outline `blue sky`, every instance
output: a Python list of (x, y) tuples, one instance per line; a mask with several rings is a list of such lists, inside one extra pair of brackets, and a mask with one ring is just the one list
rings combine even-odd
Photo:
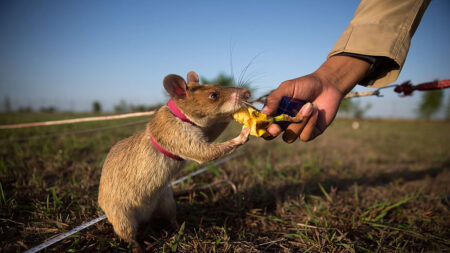
[[(236, 76), (257, 55), (246, 76), (257, 90), (255, 95), (261, 95), (278, 86), (282, 81), (307, 74), (318, 68), (351, 19), (359, 1), (124, 1), (82, 1), (0, 1), (0, 99), (9, 96), (15, 108), (29, 105), (36, 108), (54, 105), (61, 109), (90, 110), (92, 100), (100, 100), (105, 109), (110, 109), (122, 99), (134, 104), (155, 104), (165, 100), (162, 82), (165, 75), (173, 73), (185, 76), (188, 71), (193, 70), (203, 77), (212, 78), (221, 72), (230, 73), (230, 50), (233, 55), (233, 68)], [(410, 80), (414, 83), (450, 78), (450, 2), (446, 0), (436, 0), (431, 3), (413, 39), (410, 51), (403, 70), (397, 82)], [(413, 97), (400, 98), (391, 90), (383, 90), (384, 98), (359, 98), (364, 103), (372, 103), (369, 116), (398, 117), (412, 117), (421, 97), (417, 91)], [(445, 102), (449, 101), (450, 91), (446, 90)]]

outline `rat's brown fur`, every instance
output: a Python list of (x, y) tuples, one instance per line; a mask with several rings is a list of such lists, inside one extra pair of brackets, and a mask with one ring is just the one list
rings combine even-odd
[[(152, 215), (156, 213), (168, 219), (173, 226), (177, 226), (176, 217), (176, 207), (171, 188), (168, 184), (173, 176), (184, 166), (185, 162), (172, 159), (159, 152), (150, 141), (150, 133), (158, 144), (171, 153), (186, 159), (190, 159), (201, 163), (216, 159), (230, 152), (248, 140), (249, 130), (245, 128), (237, 138), (221, 143), (210, 143), (216, 139), (229, 123), (232, 114), (243, 106), (242, 102), (249, 98), (249, 93), (244, 89), (211, 85), (199, 85), (197, 75), (193, 72), (188, 72), (188, 78), (189, 86), (180, 76), (170, 75), (165, 78), (164, 85), (178, 107), (194, 124), (182, 121), (173, 114), (167, 106), (161, 107), (149, 121), (145, 130), (119, 142), (111, 148), (103, 166), (99, 190), (99, 204), (106, 214), (118, 236), (138, 247), (136, 236), (139, 224), (149, 220)], [(219, 96), (211, 95), (213, 92)]]

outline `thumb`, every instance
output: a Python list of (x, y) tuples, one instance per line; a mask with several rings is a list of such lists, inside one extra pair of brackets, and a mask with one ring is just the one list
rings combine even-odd
[(261, 112), (265, 114), (270, 115), (274, 114), (277, 110), (280, 102), (282, 98), (282, 96), (272, 93), (267, 98), (267, 102)]
[(267, 101), (265, 106), (264, 107), (261, 112), (265, 114), (270, 115), (274, 114), (277, 110), (279, 106), (280, 101), (282, 100), (283, 96), (292, 97), (293, 93), (291, 90), (292, 86), (293, 85), (288, 85), (287, 82), (284, 82), (275, 90), (267, 97)]

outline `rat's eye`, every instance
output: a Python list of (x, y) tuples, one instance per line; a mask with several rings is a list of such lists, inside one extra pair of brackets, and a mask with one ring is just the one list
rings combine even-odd
[(219, 96), (220, 95), (216, 92), (212, 92), (209, 94), (209, 98), (213, 100), (216, 100)]

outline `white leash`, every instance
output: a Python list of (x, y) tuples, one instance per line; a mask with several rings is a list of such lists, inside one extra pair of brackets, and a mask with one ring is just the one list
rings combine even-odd
[(102, 220), (106, 219), (106, 215), (102, 215), (102, 216), (96, 218), (77, 227), (65, 233), (60, 234), (57, 236), (49, 240), (44, 242), (37, 246), (25, 251), (25, 253), (32, 253), (37, 252), (50, 246), (53, 244), (58, 242), (82, 230)]
[[(25, 253), (34, 253), (44, 249), (70, 236), (107, 218), (105, 214), (81, 225), (67, 232), (58, 235), (24, 252)], [(171, 186), (174, 186), (187, 179), (202, 173), (209, 169), (209, 166), (205, 166), (171, 183)], [(243, 152), (239, 152), (232, 155), (228, 156), (213, 163), (214, 166), (219, 165), (224, 163), (234, 158), (243, 154)]]

